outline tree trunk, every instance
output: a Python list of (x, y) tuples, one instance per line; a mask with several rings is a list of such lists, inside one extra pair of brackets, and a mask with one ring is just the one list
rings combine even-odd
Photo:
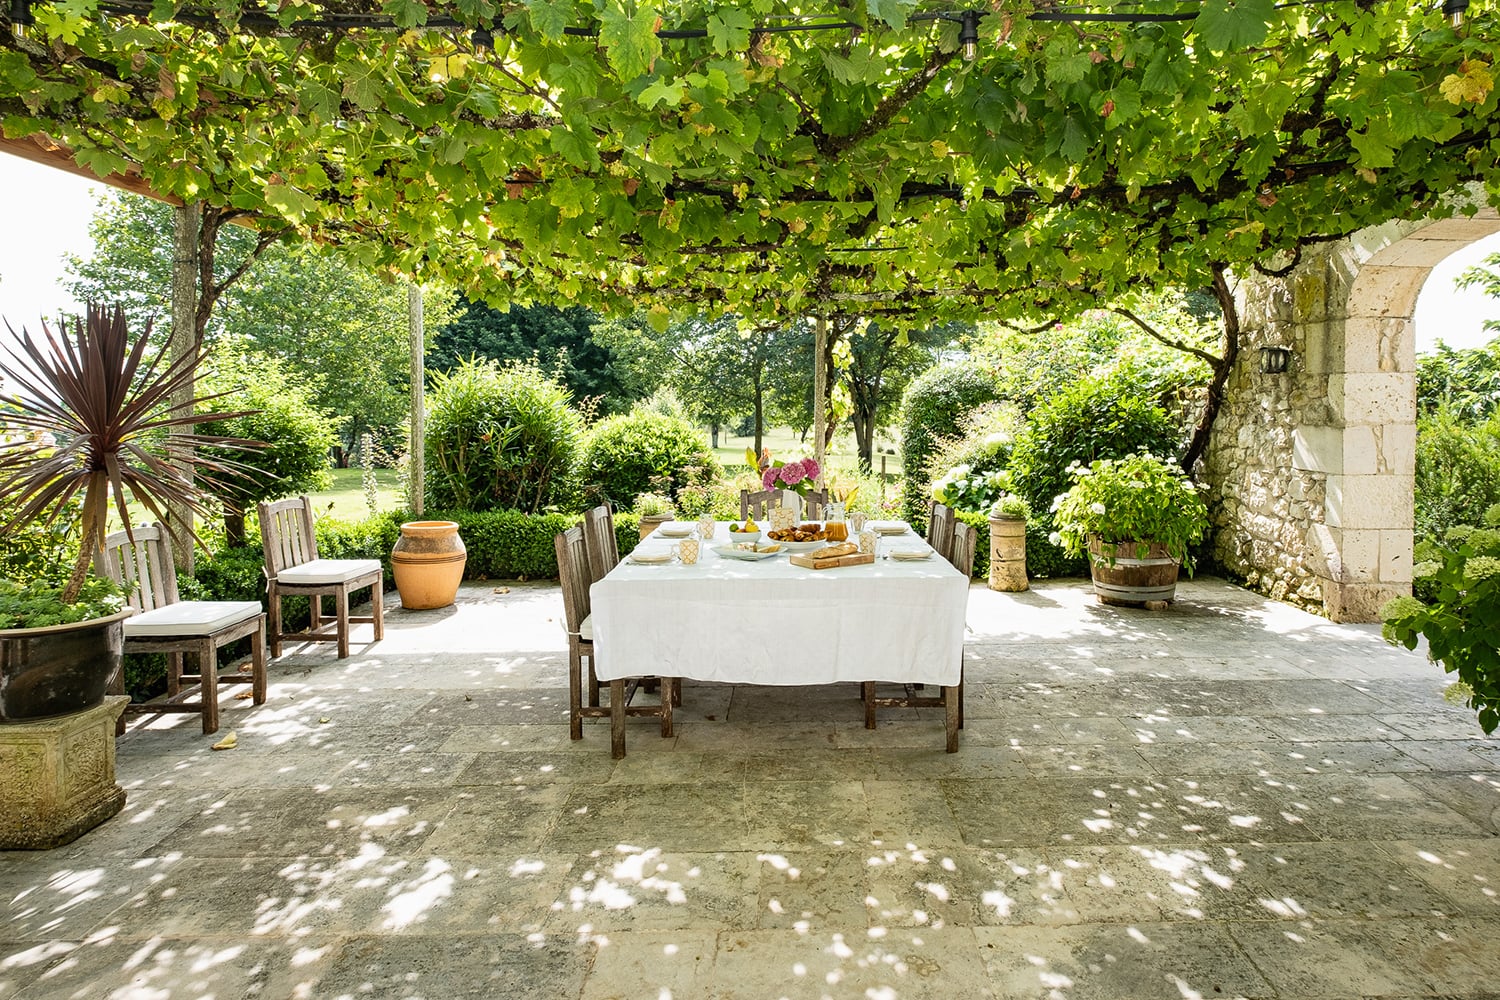
[(1194, 468), (1205, 454), (1211, 438), (1212, 428), (1223, 401), (1224, 386), (1237, 360), (1240, 337), (1240, 326), (1233, 293), (1227, 284), (1226, 267), (1223, 263), (1212, 263), (1213, 291), (1222, 311), (1224, 327), (1224, 348), (1219, 362), (1215, 365), (1207, 391), (1204, 409), (1181, 463), (1182, 468), (1191, 476)]
[[(197, 204), (174, 207), (172, 299), (172, 322), (170, 340), (170, 356), (174, 362), (195, 352), (199, 342), (199, 291), (198, 282), (202, 260), (201, 236), (202, 210)], [(168, 508), (168, 527), (178, 544), (173, 547), (178, 571), (191, 575), (194, 567), (193, 512), (184, 505), (174, 504)], [(179, 414), (190, 410), (194, 396), (194, 380), (185, 380), (170, 399), (172, 413)], [(178, 456), (190, 455), (190, 446), (179, 445), (168, 449)], [(167, 432), (172, 436), (188, 435), (192, 428), (170, 427)], [(193, 468), (188, 464), (178, 464), (179, 471), (191, 481)]]
[(862, 472), (868, 474), (873, 466), (873, 433), (875, 425), (876, 407), (868, 401), (868, 394), (859, 392), (851, 386), (851, 396), (853, 400), (853, 407), (851, 418), (856, 441), (859, 466)]
[(720, 425), (716, 423), (710, 424), (711, 444), (711, 449), (719, 449)]
[(232, 547), (242, 546), (245, 542), (246, 513), (244, 509), (236, 507), (226, 502), (223, 508), (223, 520), (227, 546)]

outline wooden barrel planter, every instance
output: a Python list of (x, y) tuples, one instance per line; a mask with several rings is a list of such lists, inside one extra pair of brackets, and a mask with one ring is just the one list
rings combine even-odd
[(1029, 586), (1026, 568), (1026, 519), (1018, 517), (989, 517), (991, 554), (988, 587), (993, 590), (1003, 592), (1025, 592)]
[[(1150, 602), (1168, 602), (1174, 599), (1180, 564), (1168, 554), (1165, 546), (1157, 543), (1147, 543), (1143, 554), (1137, 542), (1104, 543), (1097, 535), (1089, 538), (1090, 569), (1096, 595), (1102, 603), (1114, 605), (1140, 606)], [(1113, 554), (1113, 565), (1109, 564)]]
[(391, 561), (396, 584), (404, 608), (421, 610), (445, 607), (454, 603), (466, 562), (466, 547), (459, 536), (457, 523), (449, 521), (414, 521), (400, 525), (401, 535), (392, 552)]

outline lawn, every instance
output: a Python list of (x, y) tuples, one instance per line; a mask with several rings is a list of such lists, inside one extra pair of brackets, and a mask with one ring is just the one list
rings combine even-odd
[[(327, 515), (341, 520), (356, 521), (369, 517), (371, 513), (363, 491), (362, 480), (363, 470), (356, 468), (330, 469), (333, 482), (327, 490), (309, 494), (315, 509), (322, 515), (327, 508)], [(404, 494), (398, 471), (394, 469), (377, 469), (375, 473), (377, 484), (377, 512), (404, 509)]]
[[(812, 436), (804, 443), (790, 427), (768, 428), (763, 437), (763, 445), (770, 448), (774, 457), (779, 458), (787, 455), (812, 454)], [(853, 434), (848, 432), (836, 434), (828, 452), (828, 464), (832, 469), (854, 471), (857, 467), (857, 453)], [(740, 437), (721, 432), (715, 454), (722, 463), (744, 465), (745, 450), (754, 444), (753, 436)], [(903, 470), (899, 454), (880, 455), (878, 448), (880, 443), (877, 438), (877, 452), (874, 458), (874, 472), (882, 472), (882, 458), (885, 463), (884, 470), (888, 477), (899, 476)]]

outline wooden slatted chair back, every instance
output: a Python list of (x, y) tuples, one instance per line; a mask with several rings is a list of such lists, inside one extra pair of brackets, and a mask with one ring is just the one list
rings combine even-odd
[(608, 505), (600, 505), (586, 512), (582, 520), (588, 566), (587, 574), (591, 583), (604, 578), (619, 562), (618, 542), (612, 515)]
[(554, 540), (561, 587), (564, 601), (566, 630), (571, 635), (578, 635), (584, 620), (591, 611), (589, 588), (587, 548), (582, 528), (575, 526), (555, 536)]
[(740, 496), (740, 518), (764, 518), (767, 514), (769, 503), (778, 496), (779, 490), (767, 490), (751, 491), (742, 489)]
[(179, 593), (169, 534), (159, 522), (130, 531), (113, 532), (105, 538), (103, 548), (95, 554), (96, 569), (127, 591), (129, 604), (141, 613), (178, 602)]
[(803, 518), (809, 520), (821, 520), (823, 516), (823, 509), (828, 503), (828, 491), (809, 490), (802, 498), (803, 506)]
[(973, 576), (973, 567), (979, 531), (964, 522), (955, 520), (950, 548), (949, 562), (967, 578)]
[[(749, 517), (762, 518), (768, 516), (769, 504), (784, 492), (793, 492), (774, 489), (757, 491), (741, 490), (740, 519)], [(807, 520), (819, 520), (822, 516), (822, 510), (827, 502), (827, 491), (809, 491), (802, 499), (802, 517)]]
[(263, 541), (265, 567), (269, 576), (274, 577), (283, 569), (304, 564), (318, 558), (310, 497), (305, 495), (259, 505), (260, 527)]
[(952, 561), (952, 549), (956, 519), (953, 510), (944, 504), (933, 502), (930, 506), (927, 539), (929, 543), (938, 554)]

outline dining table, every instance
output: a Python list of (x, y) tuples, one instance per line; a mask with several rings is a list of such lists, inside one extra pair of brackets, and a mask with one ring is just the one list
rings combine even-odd
[(868, 564), (814, 569), (792, 563), (786, 550), (757, 558), (734, 546), (726, 521), (717, 523), (712, 538), (699, 539), (698, 560), (687, 564), (676, 554), (683, 536), (697, 538), (693, 523), (673, 521), (660, 526), (590, 589), (596, 671), (599, 681), (645, 676), (661, 676), (730, 684), (805, 685), (874, 681), (952, 687), (960, 682), (969, 581), (903, 522), (875, 521), (866, 526), (877, 533), (876, 559)]

